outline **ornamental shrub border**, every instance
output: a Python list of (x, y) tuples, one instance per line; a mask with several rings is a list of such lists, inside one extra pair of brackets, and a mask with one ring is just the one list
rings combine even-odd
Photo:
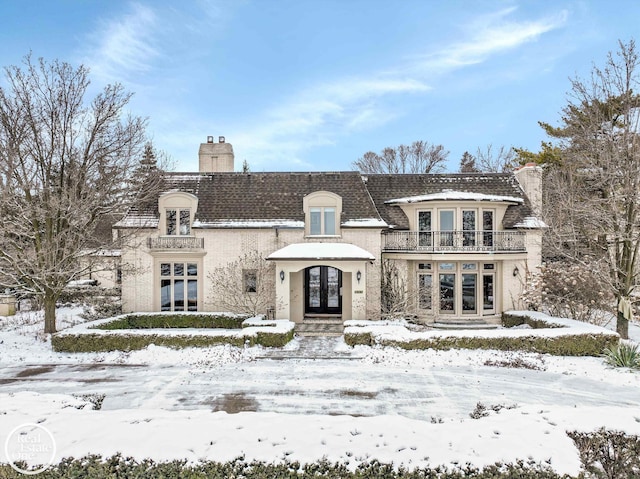
[[(379, 345), (409, 350), (434, 349), (442, 350), (453, 349), (492, 349), (512, 351), (514, 350), (570, 356), (600, 356), (605, 349), (617, 345), (619, 341), (619, 335), (612, 331), (586, 323), (564, 318), (553, 318), (541, 313), (526, 311), (513, 311), (502, 314), (502, 322), (506, 329), (484, 330), (437, 330), (418, 332), (409, 331), (402, 323), (388, 324), (378, 324), (372, 321), (345, 321), (345, 342), (350, 345)], [(512, 329), (523, 324), (528, 324), (531, 329)]]
[(126, 351), (143, 349), (151, 344), (175, 348), (196, 347), (205, 347), (224, 344), (229, 344), (237, 347), (259, 345), (267, 347), (282, 347), (294, 338), (294, 323), (287, 320), (274, 320), (266, 321), (261, 317), (248, 318), (244, 316), (222, 313), (151, 313), (147, 314), (133, 313), (105, 319), (84, 323), (52, 335), (52, 348), (58, 352), (105, 352), (117, 350)]

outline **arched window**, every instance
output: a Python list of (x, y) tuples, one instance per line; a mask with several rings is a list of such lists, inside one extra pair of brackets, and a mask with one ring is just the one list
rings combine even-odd
[(340, 221), (342, 210), (342, 198), (338, 195), (334, 193), (326, 191), (318, 191), (308, 195), (303, 198), (303, 210), (305, 214), (305, 234), (308, 236), (340, 236)]
[(197, 208), (198, 201), (197, 197), (191, 194), (183, 192), (169, 192), (162, 195), (159, 199), (159, 204), (160, 222), (159, 227), (162, 235), (172, 236), (176, 235), (181, 236), (192, 236), (192, 226)]

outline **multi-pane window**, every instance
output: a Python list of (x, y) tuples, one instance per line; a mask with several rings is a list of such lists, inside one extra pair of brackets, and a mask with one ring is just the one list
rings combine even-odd
[(483, 210), (483, 242), (484, 246), (493, 246), (493, 241), (494, 219), (494, 210)]
[(190, 209), (166, 209), (166, 235), (191, 235), (191, 216)]
[(243, 270), (243, 279), (244, 289), (245, 293), (257, 293), (257, 270)]
[(495, 265), (492, 263), (485, 263), (483, 266), (483, 270), (482, 281), (483, 281), (482, 288), (483, 314), (491, 314), (495, 313)]
[(160, 263), (160, 307), (161, 311), (198, 311), (198, 264), (187, 262)]
[(439, 268), (440, 272), (439, 277), (439, 309), (441, 314), (454, 314), (455, 310), (456, 294), (455, 296), (456, 274), (448, 271), (455, 271), (456, 267), (456, 263), (440, 263)]
[(462, 212), (463, 242), (463, 246), (475, 246), (476, 244), (475, 234), (476, 226), (476, 210), (463, 210)]
[(453, 210), (439, 210), (440, 236), (440, 246), (453, 246), (454, 242), (455, 218)]
[(310, 235), (336, 235), (336, 208), (332, 207), (311, 207), (309, 210), (309, 217), (310, 221), (309, 230)]
[(418, 308), (422, 310), (430, 310), (435, 307), (440, 314), (455, 315), (491, 315), (496, 313), (495, 283), (496, 279), (496, 263), (459, 262), (440, 262), (435, 264), (429, 263), (417, 263), (417, 278)]
[(428, 247), (432, 246), (432, 224), (431, 211), (418, 211), (418, 217), (419, 245), (423, 247)]
[(458, 209), (449, 208), (449, 209), (417, 210), (417, 217), (418, 245), (422, 247), (432, 247), (432, 235), (435, 235), (436, 244), (441, 247), (466, 247), (472, 249), (479, 247), (492, 247), (494, 243), (495, 219), (495, 210), (480, 208)]
[(418, 303), (420, 310), (432, 310), (433, 278), (432, 274), (420, 273), (418, 275)]
[(476, 263), (463, 263), (462, 268), (463, 274), (461, 275), (462, 279), (462, 314), (477, 314), (477, 274), (474, 272), (477, 268)]

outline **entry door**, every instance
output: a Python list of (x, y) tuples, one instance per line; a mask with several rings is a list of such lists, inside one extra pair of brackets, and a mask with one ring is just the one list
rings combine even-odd
[(342, 284), (342, 272), (335, 268), (327, 266), (317, 266), (305, 269), (306, 299), (305, 312), (317, 314), (341, 314), (342, 310), (341, 297), (340, 292)]

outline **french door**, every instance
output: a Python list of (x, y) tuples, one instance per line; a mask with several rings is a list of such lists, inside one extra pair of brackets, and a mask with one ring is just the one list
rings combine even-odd
[(305, 269), (305, 313), (318, 314), (341, 314), (342, 310), (342, 298), (340, 293), (342, 285), (342, 272), (335, 268), (327, 266), (315, 266)]

